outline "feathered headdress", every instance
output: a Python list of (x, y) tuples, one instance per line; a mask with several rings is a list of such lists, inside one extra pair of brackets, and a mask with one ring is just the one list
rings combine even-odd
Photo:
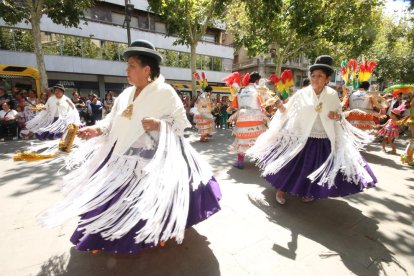
[(277, 75), (273, 74), (269, 77), (269, 81), (272, 82), (279, 92), (283, 100), (289, 97), (290, 87), (293, 86), (293, 75), (291, 70), (284, 70), (282, 73), (280, 79)]
[(199, 76), (198, 72), (194, 72), (193, 75), (196, 80), (197, 80), (198, 84), (199, 85), (200, 85), (202, 91), (204, 91), (207, 86), (208, 86), (208, 82), (204, 72), (201, 72), (201, 78), (200, 75)]
[(230, 87), (231, 95), (230, 100), (232, 100), (236, 95), (242, 86), (241, 76), (240, 76), (239, 72), (234, 72), (222, 80), (226, 83), (226, 86)]

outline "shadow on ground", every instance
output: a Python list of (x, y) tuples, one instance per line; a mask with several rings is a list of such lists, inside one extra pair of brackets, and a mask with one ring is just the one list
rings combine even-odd
[(295, 260), (298, 248), (302, 246), (298, 241), (299, 235), (311, 240), (327, 248), (328, 252), (315, 252), (322, 259), (338, 256), (346, 267), (355, 275), (384, 275), (384, 265), (396, 265), (401, 275), (408, 275), (406, 270), (396, 259), (391, 251), (386, 248), (382, 242), (383, 238), (378, 231), (378, 221), (363, 215), (361, 211), (351, 206), (345, 201), (333, 199), (320, 200), (310, 203), (303, 203), (299, 198), (288, 197), (286, 206), (276, 205), (274, 197), (274, 189), (264, 189), (262, 198), (249, 198), (252, 203), (266, 214), (269, 221), (281, 226), (291, 231), (291, 241), (285, 246), (274, 244), (273, 250), (284, 257)]
[(86, 252), (80, 252), (72, 247), (68, 254), (57, 255), (50, 258), (41, 266), (41, 271), (36, 275), (40, 276), (61, 275), (212, 275), (220, 275), (220, 270), (218, 261), (208, 246), (207, 238), (197, 233), (195, 229), (191, 228), (186, 231), (185, 239), (182, 245), (168, 245), (162, 248), (159, 247), (146, 250), (138, 254), (128, 255), (119, 255), (103, 253), (93, 254)]

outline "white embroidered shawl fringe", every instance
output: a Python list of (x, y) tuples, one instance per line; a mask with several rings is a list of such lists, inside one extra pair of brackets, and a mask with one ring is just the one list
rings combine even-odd
[[(196, 190), (202, 182), (205, 186), (211, 178), (212, 174), (209, 166), (183, 138), (174, 134), (168, 123), (162, 120), (159, 140), (155, 154), (150, 160), (134, 155), (125, 154), (120, 156), (113, 154), (107, 163), (98, 171), (94, 173), (104, 159), (109, 153), (111, 145), (103, 143), (104, 149), (95, 148), (98, 144), (102, 146), (102, 140), (109, 140), (105, 136), (90, 140), (80, 146), (73, 154), (69, 155), (66, 161), (66, 169), (72, 169), (72, 172), (65, 176), (63, 190), (65, 197), (63, 201), (55, 207), (42, 214), (40, 219), (43, 224), (50, 226), (59, 225), (69, 218), (87, 213), (110, 201), (116, 195), (122, 191), (122, 195), (112, 206), (99, 215), (79, 222), (80, 228), (85, 235), (99, 233), (106, 239), (112, 240), (121, 238), (127, 233), (141, 220), (146, 223), (136, 234), (135, 241), (156, 244), (160, 241), (164, 241), (174, 237), (180, 244), (183, 240), (188, 214), (190, 190), (190, 181), (192, 185), (191, 190)], [(84, 171), (82, 167), (95, 168), (91, 171)]]
[[(301, 102), (291, 98), (288, 103), (286, 112), (282, 113), (278, 111), (270, 123), (270, 128), (258, 138), (254, 146), (247, 151), (247, 155), (256, 160), (257, 164), (262, 170), (262, 176), (266, 176), (270, 174), (276, 174), (303, 149), (309, 136), (313, 121), (311, 113), (303, 118), (308, 118), (310, 126), (309, 130), (298, 128), (294, 122), (297, 121), (301, 111)], [(371, 176), (367, 172), (364, 166), (365, 162), (359, 152), (364, 145), (372, 141), (372, 137), (360, 130), (354, 127), (344, 119), (336, 123), (334, 127), (335, 136), (334, 145), (328, 158), (318, 169), (307, 177), (313, 182), (319, 179), (318, 185), (326, 185), (329, 189), (335, 186), (335, 179), (339, 172), (343, 173), (345, 179), (352, 182), (357, 186), (363, 178), (367, 182), (373, 181)]]

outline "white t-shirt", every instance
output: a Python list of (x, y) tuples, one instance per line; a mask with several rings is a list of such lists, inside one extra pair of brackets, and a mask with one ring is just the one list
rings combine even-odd
[[(16, 117), (18, 114), (19, 113), (15, 110), (10, 109), (10, 110), (6, 112), (3, 110), (0, 111), (0, 117), (1, 119), (5, 119), (5, 117), (9, 119), (16, 119)], [(7, 113), (7, 117), (6, 115)]]

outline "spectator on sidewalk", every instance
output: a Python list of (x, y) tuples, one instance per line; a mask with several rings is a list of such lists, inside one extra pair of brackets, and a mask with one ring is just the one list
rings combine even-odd
[(2, 109), (0, 112), (0, 139), (3, 139), (10, 140), (17, 136), (17, 132), (18, 128), (17, 119), (18, 112), (17, 111), (10, 108), (10, 103), (8, 102), (3, 102), (2, 105)]

